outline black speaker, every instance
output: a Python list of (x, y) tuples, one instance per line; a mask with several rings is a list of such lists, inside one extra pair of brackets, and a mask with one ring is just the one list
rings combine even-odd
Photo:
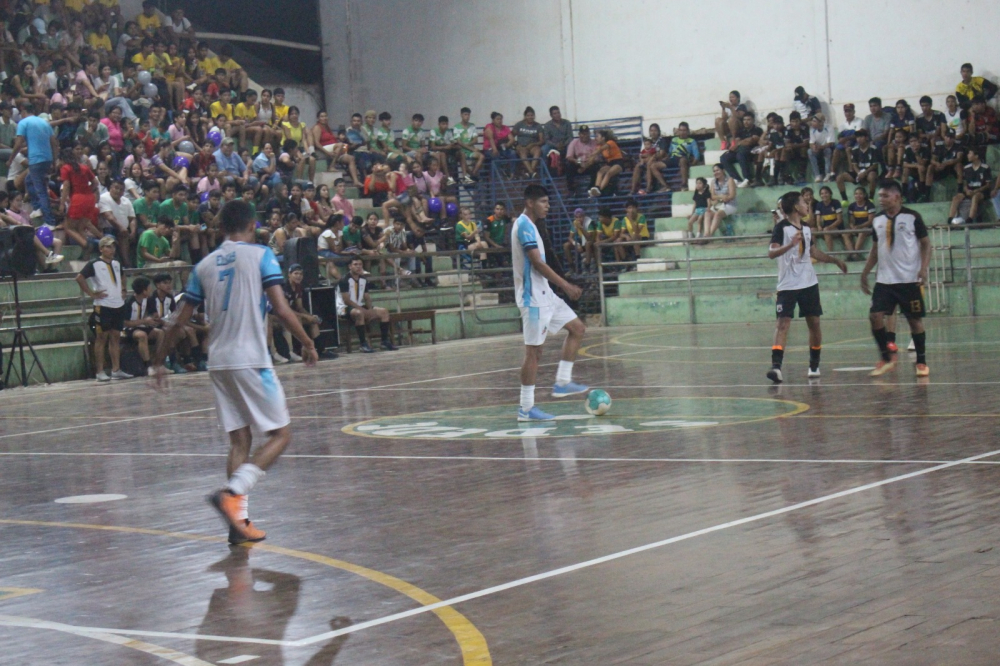
[(10, 276), (29, 277), (35, 274), (37, 267), (37, 263), (34, 242), (35, 233), (33, 228), (29, 226), (14, 226), (0, 229), (0, 276)]
[(318, 348), (327, 349), (339, 346), (339, 325), (336, 304), (336, 290), (339, 288), (335, 285), (331, 287), (320, 287), (307, 290), (305, 301), (310, 313), (319, 317), (322, 321), (320, 325), (320, 334), (316, 341)]
[(317, 239), (313, 237), (289, 239), (285, 244), (283, 253), (285, 269), (294, 264), (302, 266), (304, 275), (303, 286), (308, 289), (319, 285), (319, 265)]

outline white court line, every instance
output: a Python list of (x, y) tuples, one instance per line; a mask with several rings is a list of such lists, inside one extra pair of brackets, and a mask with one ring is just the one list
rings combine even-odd
[(491, 595), (514, 588), (570, 573), (701, 536), (773, 517), (880, 487), (1000, 454), (1000, 449), (942, 464), (834, 493), (785, 507), (706, 528), (549, 571), (413, 609), (328, 632), (294, 642), (295, 646), (305, 646), (343, 635), (397, 621), (442, 608)]
[[(281, 459), (334, 459), (432, 461), (485, 461), (508, 462), (561, 462), (644, 463), (735, 463), (758, 464), (831, 464), (846, 465), (883, 464), (921, 464), (934, 465), (950, 463), (988, 465), (1000, 465), (1000, 461), (974, 461), (970, 462), (939, 460), (890, 460), (868, 459), (777, 459), (755, 458), (623, 458), (567, 457), (441, 456), (366, 455), (334, 454), (284, 454)], [(198, 457), (225, 458), (228, 454), (221, 453), (191, 453), (101, 452), (0, 452), (0, 456), (98, 457)]]
[(13, 433), (4, 435), (0, 435), (0, 439), (5, 439), (15, 437), (20, 437), (81, 429), (91, 427), (102, 427), (110, 425), (151, 419), (156, 418), (162, 418), (209, 411), (214, 411), (214, 408), (202, 408), (204, 409), (189, 410), (157, 415), (150, 415), (98, 422), (91, 424), (79, 424), (71, 426), (19, 433)]

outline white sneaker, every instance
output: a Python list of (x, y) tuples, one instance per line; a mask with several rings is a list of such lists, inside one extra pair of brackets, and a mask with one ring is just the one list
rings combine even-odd
[(56, 254), (52, 251), (50, 251), (44, 262), (48, 265), (57, 264), (63, 261), (64, 256), (60, 254)]
[(102, 371), (96, 375), (96, 381), (101, 382), (110, 382), (111, 378), (108, 374)]
[(116, 380), (121, 380), (130, 379), (134, 377), (134, 375), (125, 372), (121, 370), (118, 370), (111, 373), (111, 379)]
[(446, 186), (451, 186), (456, 184), (456, 182), (453, 177), (449, 177), (446, 182)]
[(745, 179), (743, 180), (738, 182), (737, 185), (738, 188), (747, 188), (750, 184), (750, 183), (749, 179)]
[(273, 363), (277, 365), (283, 365), (289, 363), (289, 359), (284, 357), (276, 353), (272, 355)]
[(300, 362), (302, 361), (302, 357), (290, 351), (289, 355), (289, 359), (293, 362)]
[(963, 224), (965, 220), (961, 217), (959, 216), (957, 216), (953, 218), (952, 217), (951, 224)]
[(472, 178), (466, 175), (462, 177), (462, 184), (465, 185), (473, 185), (475, 182)]
[(150, 376), (155, 376), (155, 369), (152, 365), (147, 368), (147, 375)]
[(40, 209), (36, 209), (31, 212), (29, 217), (32, 219), (35, 219), (43, 217), (43, 213)]
[(810, 368), (807, 374), (807, 378), (819, 378), (821, 375), (819, 368), (815, 369)]
[(833, 179), (831, 174), (828, 173), (824, 176), (823, 181), (824, 182), (831, 182), (832, 180)]
[(911, 339), (907, 348), (907, 351), (916, 351), (915, 344), (915, 340)]
[(819, 183), (823, 182), (823, 177), (820, 176), (816, 176), (814, 179), (814, 183)]
[(594, 198), (600, 196), (601, 190), (595, 187), (593, 187), (588, 191), (589, 197)]

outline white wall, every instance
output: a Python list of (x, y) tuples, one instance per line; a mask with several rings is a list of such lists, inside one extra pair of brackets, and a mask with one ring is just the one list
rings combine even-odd
[(653, 0), (467, 0), (459, 4), (453, 0), (321, 0), (327, 105), (335, 123), (345, 122), (351, 112), (372, 108), (391, 111), (399, 128), (417, 110), (431, 119), (442, 113), (455, 118), (461, 106), (470, 105), (476, 123), (486, 123), (492, 110), (502, 111), (510, 123), (518, 119), (525, 105), (533, 105), (544, 119), (548, 105), (559, 104), (568, 118), (587, 119), (637, 115), (670, 128), (687, 119), (693, 127), (710, 126), (719, 102), (735, 87), (761, 111), (789, 111), (794, 87), (800, 85), (836, 109), (852, 100), (864, 116), (868, 98), (877, 95), (890, 104), (902, 96), (916, 106), (919, 96), (930, 93), (940, 107), (959, 79), (959, 64), (971, 60), (985, 76), (1000, 71), (999, 4), (985, 0), (945, 3), (929, 0), (803, 0), (751, 3), (740, 0), (715, 0), (711, 3)]

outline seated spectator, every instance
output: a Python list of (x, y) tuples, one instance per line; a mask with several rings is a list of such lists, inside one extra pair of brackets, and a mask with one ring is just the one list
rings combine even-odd
[(222, 141), (220, 148), (213, 155), (219, 170), (219, 174), (224, 178), (230, 178), (241, 188), (249, 186), (255, 189), (259, 186), (259, 181), (253, 176), (250, 168), (235, 151), (235, 141), (230, 136)]
[(35, 73), (35, 67), (30, 61), (26, 61), (21, 64), (20, 73), (13, 76), (5, 86), (8, 92), (15, 97), (14, 104), (19, 108), (26, 104), (36, 104), (43, 110), (47, 108), (49, 100), (41, 83)]
[(334, 182), (335, 194), (330, 201), (333, 211), (341, 213), (345, 219), (350, 219), (354, 217), (355, 211), (353, 203), (346, 195), (346, 182), (341, 177)]
[(349, 153), (349, 144), (339, 141), (337, 135), (329, 126), (328, 115), (324, 110), (317, 113), (317, 122), (311, 129), (311, 145), (315, 147), (316, 154), (327, 160), (328, 164), (328, 171), (333, 171), (340, 165), (346, 166), (354, 185), (360, 185), (362, 181), (358, 172), (355, 157)]
[(691, 136), (688, 122), (681, 121), (678, 125), (675, 135), (670, 142), (667, 159), (665, 163), (666, 168), (679, 168), (681, 183), (681, 191), (688, 191), (689, 167), (701, 161), (702, 157), (696, 140)]
[[(662, 136), (660, 127), (656, 122), (649, 125), (649, 138), (644, 140), (644, 149), (640, 153), (640, 158), (633, 171), (629, 195), (637, 193), (641, 194), (652, 193), (656, 191), (653, 187), (654, 179), (663, 190), (669, 189), (663, 177), (662, 171), (666, 166), (666, 162), (669, 152), (670, 142), (669, 138)], [(645, 189), (639, 190), (639, 184), (644, 171), (646, 175)], [(649, 146), (645, 145), (648, 140)]]
[[(182, 336), (173, 354), (173, 358), (169, 366), (175, 374), (207, 370), (205, 359), (207, 348), (207, 327), (193, 318), (182, 328)], [(174, 295), (174, 278), (168, 273), (158, 273), (153, 276), (154, 291), (149, 301), (147, 313), (155, 314), (161, 327), (168, 328), (173, 325), (173, 316), (178, 310), (179, 298)]]
[(688, 220), (687, 234), (689, 238), (695, 238), (700, 237), (706, 234), (708, 230), (704, 223), (708, 209), (711, 192), (706, 179), (702, 177), (698, 177), (693, 195), (694, 209)]
[[(813, 116), (810, 120), (810, 140), (809, 159), (814, 175), (814, 182), (827, 182), (833, 179), (832, 158), (835, 139), (831, 130), (826, 124), (824, 115), (820, 113)], [(820, 167), (819, 160), (822, 155), (824, 167)]]
[[(722, 156), (721, 163), (725, 171), (730, 175), (740, 188), (748, 187), (754, 179), (752, 154), (764, 131), (755, 125), (754, 116), (749, 113), (744, 113), (741, 118), (741, 123), (729, 144), (729, 149)], [(735, 166), (738, 162), (743, 174), (741, 181)]]
[(731, 147), (730, 140), (735, 138), (742, 122), (742, 116), (747, 110), (746, 106), (741, 104), (741, 97), (738, 91), (734, 90), (729, 93), (728, 102), (720, 101), (721, 115), (715, 119), (716, 136), (720, 139), (722, 150), (727, 150)]
[[(781, 151), (779, 161), (782, 163), (780, 169), (784, 174), (784, 183), (791, 185), (805, 179), (805, 167), (807, 163), (809, 148), (809, 129), (802, 124), (801, 115), (794, 110), (789, 117), (789, 124), (785, 130), (784, 147)], [(796, 177), (793, 173), (797, 167), (801, 167), (801, 177)]]
[(947, 130), (953, 131), (957, 142), (962, 144), (966, 128), (967, 110), (959, 108), (956, 95), (948, 95), (946, 99), (946, 109), (942, 114), (944, 117)]
[[(457, 176), (457, 167), (459, 156), (459, 150), (458, 145), (455, 141), (453, 132), (449, 125), (449, 118), (443, 115), (438, 117), (438, 125), (430, 130), (428, 140), (428, 146), (432, 157), (438, 161), (448, 186), (454, 185), (456, 181), (452, 176), (452, 170)], [(455, 164), (454, 168), (450, 167), (450, 163)]]
[(541, 152), (542, 156), (549, 161), (549, 168), (561, 172), (562, 168), (562, 160), (566, 153), (569, 143), (574, 139), (572, 125), (569, 121), (563, 119), (559, 106), (551, 106), (549, 110), (550, 120), (544, 124), (543, 129), (545, 137), (545, 143), (542, 147)]
[(206, 255), (212, 251), (222, 240), (224, 236), (221, 230), (221, 221), (220, 217), (222, 204), (222, 192), (216, 188), (206, 193), (206, 199), (198, 205), (196, 221), (199, 223), (204, 244), (203, 250)]
[(800, 190), (800, 193), (803, 201), (806, 203), (808, 211), (808, 215), (802, 218), (803, 224), (815, 230), (819, 229), (816, 220), (816, 209), (813, 189), (809, 187), (805, 187)]
[[(489, 244), (480, 237), (479, 228), (472, 215), (472, 209), (468, 206), (460, 206), (460, 217), (456, 222), (455, 231), (456, 248), (461, 251), (467, 251), (469, 255), (461, 255), (463, 259), (474, 256), (477, 251), (488, 249)], [(486, 254), (481, 254), (478, 259), (485, 265)]]
[(709, 207), (705, 214), (703, 225), (706, 231), (703, 237), (710, 237), (714, 235), (725, 218), (737, 214), (736, 195), (737, 186), (734, 177), (726, 173), (721, 164), (715, 164), (713, 168), (713, 177), (709, 182), (710, 192)]
[(943, 141), (943, 135), (947, 125), (944, 115), (940, 112), (933, 110), (931, 97), (926, 95), (921, 97), (919, 103), (922, 112), (915, 118), (915, 126), (916, 132), (922, 142), (932, 149)]
[[(498, 112), (491, 112), (491, 123), (484, 128), (483, 139), (483, 152), (493, 160), (513, 160), (517, 156), (513, 148), (515, 141), (511, 128), (503, 124), (503, 115)], [(504, 167), (505, 172), (509, 169)]]
[(335, 212), (326, 218), (325, 227), (317, 239), (318, 256), (326, 261), (326, 273), (328, 280), (339, 280), (341, 275), (338, 266), (347, 264), (350, 255), (344, 255), (339, 252), (340, 246), (340, 238), (343, 228), (344, 215)]
[(162, 27), (155, 0), (145, 0), (142, 4), (142, 13), (138, 16), (136, 20), (140, 29), (145, 37), (151, 39), (157, 38)]
[[(854, 201), (848, 206), (847, 223), (846, 228), (856, 230), (866, 229), (871, 227), (875, 216), (876, 210), (868, 195), (868, 191), (862, 186), (854, 189)], [(843, 237), (845, 245), (848, 251), (861, 252), (866, 241), (867, 235), (860, 233), (856, 234), (845, 234)], [(850, 260), (862, 260), (866, 257), (861, 254), (848, 256)]]
[[(123, 329), (126, 315), (125, 308), (125, 292), (120, 263), (115, 258), (115, 241), (113, 237), (105, 237), (100, 240), (100, 258), (89, 262), (77, 276), (76, 280), (82, 292), (93, 301), (94, 309), (93, 320), (96, 330), (96, 337), (93, 347), (97, 381), (102, 382), (132, 378), (133, 376), (120, 370), (120, 334)], [(105, 348), (111, 359), (111, 374), (105, 373)]]
[(793, 110), (797, 111), (802, 117), (810, 118), (822, 112), (821, 104), (817, 98), (808, 94), (805, 90), (803, 86), (799, 86), (794, 89)]
[(277, 169), (282, 179), (286, 184), (292, 181), (295, 177), (296, 172), (301, 172), (307, 162), (307, 158), (301, 151), (298, 143), (292, 140), (286, 140), (282, 145), (282, 151), (277, 160)]
[(992, 99), (998, 91), (998, 86), (991, 81), (982, 77), (973, 76), (973, 67), (971, 63), (964, 63), (960, 69), (962, 81), (956, 86), (956, 93), (959, 104), (963, 109), (969, 109), (976, 97), (983, 97), (985, 101)]
[(573, 271), (578, 267), (577, 257), (582, 257), (582, 271), (590, 272), (592, 264), (596, 266), (596, 239), (599, 224), (586, 215), (582, 208), (576, 208), (574, 212), (569, 238), (563, 245), (565, 265)]
[(261, 199), (266, 199), (273, 188), (282, 183), (282, 176), (278, 169), (278, 161), (271, 142), (265, 142), (260, 152), (252, 162), (251, 167), (254, 174), (260, 183), (260, 193)]
[(959, 189), (963, 187), (963, 152), (961, 147), (956, 141), (955, 133), (949, 129), (944, 132), (944, 139), (942, 144), (934, 148), (930, 163), (926, 171), (925, 187), (929, 190), (935, 181), (953, 174), (957, 177)]
[(404, 155), (397, 146), (394, 133), (391, 126), (392, 117), (389, 112), (381, 112), (378, 117), (380, 125), (375, 131), (373, 137), (376, 154), (380, 155), (387, 162), (395, 163), (405, 159)]
[(985, 152), (985, 146), (1000, 143), (1000, 120), (996, 111), (988, 105), (983, 97), (976, 97), (973, 101), (968, 111), (968, 140), (974, 146), (980, 147)]
[(820, 199), (813, 204), (813, 208), (818, 226), (817, 235), (825, 238), (828, 252), (833, 252), (835, 240), (842, 237), (836, 234), (824, 233), (841, 229), (843, 221), (843, 211), (841, 201), (833, 199), (831, 187), (825, 185), (820, 188)]
[(613, 179), (617, 179), (624, 167), (624, 157), (620, 148), (615, 140), (613, 132), (607, 129), (598, 131), (598, 150), (594, 153), (603, 163), (598, 170), (594, 185), (589, 192), (591, 197), (605, 196), (613, 194), (611, 187)]
[(204, 202), (207, 198), (209, 191), (218, 190), (221, 194), (222, 184), (218, 177), (218, 164), (213, 162), (208, 165), (206, 175), (198, 181), (196, 188), (196, 192), (199, 196), (200, 201)]
[(763, 175), (765, 170), (770, 164), (771, 176), (771, 186), (778, 186), (783, 164), (780, 159), (785, 143), (785, 128), (783, 119), (779, 114), (771, 112), (767, 117), (767, 130), (762, 136), (760, 142), (755, 150), (757, 155), (756, 164), (756, 173), (757, 177), (754, 182), (755, 186), (764, 186)]
[(575, 178), (582, 174), (588, 176), (589, 181), (587, 189), (590, 190), (594, 185), (600, 165), (593, 157), (598, 154), (598, 143), (592, 139), (589, 126), (583, 125), (578, 128), (578, 137), (571, 141), (567, 149), (566, 160), (566, 180), (571, 196), (575, 193)]
[[(462, 107), (461, 112), (461, 122), (454, 127), (454, 138), (459, 147), (463, 171), (463, 184), (470, 185), (477, 181), (486, 156), (476, 147), (479, 136), (476, 126), (470, 120), (472, 111), (467, 107)], [(470, 161), (474, 161), (473, 166), (469, 167)]]
[(170, 217), (163, 216), (158, 218), (155, 226), (147, 229), (139, 236), (137, 256), (137, 264), (138, 268), (153, 267), (165, 267), (175, 265), (184, 265), (178, 259), (181, 247), (180, 238), (173, 221)]
[(508, 251), (503, 253), (496, 252), (488, 254), (488, 261), (491, 267), (500, 267), (508, 264), (512, 221), (507, 212), (507, 205), (499, 200), (494, 206), (494, 214), (488, 217), (484, 226), (486, 232), (484, 237), (490, 248), (501, 249)]
[(842, 202), (847, 200), (846, 183), (855, 183), (862, 186), (867, 183), (870, 191), (870, 196), (874, 196), (876, 185), (880, 177), (880, 170), (884, 168), (881, 152), (871, 144), (869, 131), (863, 128), (855, 133), (856, 147), (852, 149), (848, 156), (848, 169), (837, 176), (837, 183)]
[(855, 107), (853, 103), (848, 103), (843, 105), (844, 118), (837, 128), (836, 133), (836, 144), (834, 148), (832, 164), (833, 168), (833, 174), (839, 173), (847, 164), (849, 152), (857, 145), (854, 136), (856, 132), (863, 128), (863, 121), (855, 116)]
[[(969, 149), (967, 154), (968, 164), (964, 167), (963, 178), (964, 184), (961, 190), (952, 200), (949, 216), (952, 224), (975, 223), (978, 218), (979, 208), (985, 198), (991, 195), (993, 187), (993, 178), (991, 170), (987, 164), (983, 163), (978, 151), (974, 149)], [(960, 216), (960, 205), (967, 200), (971, 203), (967, 217)]]
[(148, 369), (150, 364), (149, 342), (158, 343), (162, 336), (161, 321), (157, 315), (149, 311), (152, 283), (148, 278), (141, 276), (134, 279), (131, 284), (132, 293), (125, 302), (125, 317), (123, 334), (126, 340), (136, 343), (140, 357)]
[(279, 263), (283, 263), (284, 259), (284, 251), (286, 242), (293, 238), (301, 238), (307, 236), (308, 232), (303, 224), (299, 213), (293, 211), (285, 214), (283, 218), (283, 225), (272, 233), (269, 245), (278, 259)]
[(428, 161), (427, 170), (421, 170), (418, 163), (413, 163), (414, 175), (414, 182), (423, 196), (430, 198), (439, 198), (442, 204), (439, 219), (443, 221), (447, 218), (447, 204), (458, 204), (458, 198), (445, 191), (445, 175), (439, 170), (440, 166), (437, 158), (433, 158)]
[(872, 97), (869, 101), (870, 114), (866, 116), (863, 122), (863, 128), (868, 131), (872, 144), (881, 153), (888, 143), (891, 119), (890, 115), (884, 112), (881, 99), (877, 97)]
[(537, 174), (539, 167), (539, 158), (541, 154), (541, 148), (545, 140), (545, 136), (543, 126), (535, 121), (535, 110), (529, 106), (524, 109), (523, 119), (514, 125), (512, 133), (515, 138), (515, 148), (518, 155), (521, 159), (521, 166), (527, 178), (534, 178)]
[[(0, 227), (22, 226), (31, 226), (28, 216), (22, 209), (23, 195), (15, 190), (11, 196), (5, 190), (0, 190)], [(62, 245), (61, 241), (53, 232), (51, 249), (47, 248), (37, 236), (32, 239), (35, 252), (35, 256), (40, 272), (59, 272), (55, 267), (44, 268), (60, 262), (65, 258), (58, 253)]]
[[(406, 230), (404, 220), (398, 215), (394, 215), (391, 225), (386, 233), (386, 247), (389, 253), (395, 255), (403, 255), (403, 257), (394, 257), (392, 261), (396, 275), (409, 276), (416, 270), (415, 248), (411, 245), (411, 234)], [(404, 259), (407, 263), (407, 267), (403, 268), (401, 263)], [(397, 279), (396, 287), (400, 286)]]
[(364, 266), (361, 257), (354, 257), (349, 266), (349, 273), (339, 282), (339, 289), (347, 310), (347, 318), (354, 323), (359, 340), (361, 350), (366, 353), (374, 352), (367, 339), (367, 324), (372, 321), (379, 321), (381, 332), (381, 345), (383, 349), (391, 351), (398, 348), (392, 343), (389, 319), (389, 313), (386, 309), (372, 306), (371, 295), (366, 292), (368, 282), (364, 276)]
[(401, 146), (404, 156), (408, 162), (414, 161), (418, 161), (422, 164), (428, 152), (427, 139), (422, 127), (425, 118), (422, 114), (416, 113), (411, 117), (411, 125), (403, 130), (400, 137)]
[(191, 23), (184, 15), (184, 9), (180, 7), (176, 7), (164, 21), (164, 31), (172, 42), (179, 45), (184, 46), (191, 44), (196, 40), (196, 34)]
[(915, 119), (908, 103), (902, 99), (897, 101), (894, 111), (890, 116), (887, 152), (888, 178), (902, 179), (902, 164), (903, 154), (908, 143), (908, 138), (915, 130)]
[(914, 203), (919, 199), (925, 197), (929, 200), (930, 194), (930, 188), (925, 185), (927, 170), (931, 157), (931, 148), (922, 144), (920, 136), (915, 133), (908, 138), (908, 145), (904, 152), (902, 160), (903, 174), (903, 183), (906, 187), (907, 198), (910, 203)]
[(372, 173), (365, 179), (363, 192), (365, 197), (371, 198), (373, 206), (378, 207), (382, 207), (385, 215), (388, 214), (385, 204), (391, 199), (393, 199), (395, 193), (389, 180), (390, 168), (385, 164), (376, 164), (372, 169)]
[[(375, 213), (369, 213), (362, 227), (361, 232), (362, 237), (361, 254), (365, 259), (365, 267), (368, 272), (375, 261), (371, 258), (383, 256), (385, 248), (384, 230), (379, 225), (379, 216)], [(387, 262), (380, 258), (378, 262), (380, 275), (384, 277), (387, 273)], [(385, 286), (380, 282), (371, 285), (370, 289), (379, 289)]]
[[(300, 264), (292, 264), (288, 269), (288, 279), (283, 288), (287, 302), (295, 315), (311, 339), (316, 340), (319, 336), (319, 325), (322, 320), (317, 316), (309, 313), (305, 305), (304, 270)], [(278, 327), (286, 342), (289, 353), (289, 359), (294, 362), (302, 362), (302, 357), (295, 353), (293, 339), (290, 331), (283, 327), (277, 319), (274, 324)]]
[(218, 58), (221, 68), (225, 70), (228, 77), (228, 83), (230, 88), (241, 93), (246, 92), (248, 87), (248, 77), (246, 71), (232, 58), (233, 50), (231, 44), (225, 43), (219, 49), (218, 54)]
[(131, 267), (130, 250), (133, 241), (137, 238), (136, 227), (136, 218), (132, 202), (124, 194), (124, 183), (117, 179), (112, 181), (108, 192), (101, 196), (99, 202), (99, 210), (105, 226), (118, 241), (119, 257), (123, 266), (127, 268)]
[(631, 249), (634, 256), (637, 260), (641, 255), (641, 250), (642, 246), (638, 244), (642, 241), (649, 240), (650, 236), (648, 228), (648, 223), (645, 215), (639, 212), (639, 205), (636, 199), (630, 197), (625, 204), (625, 215), (621, 221), (623, 225), (623, 232), (619, 240), (623, 242), (634, 242)]

